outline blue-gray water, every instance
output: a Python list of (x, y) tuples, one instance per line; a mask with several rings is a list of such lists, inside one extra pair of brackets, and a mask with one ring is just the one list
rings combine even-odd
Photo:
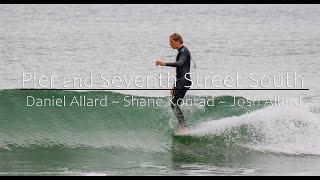
[[(320, 161), (320, 114), (320, 87), (319, 83), (320, 73), (320, 6), (316, 5), (0, 5), (0, 122), (0, 175), (14, 174), (63, 175), (238, 175), (319, 175)], [(300, 107), (233, 107), (221, 105), (213, 107), (199, 107), (183, 108), (193, 128), (186, 137), (172, 137), (171, 124), (174, 120), (169, 107), (153, 107), (141, 108), (116, 105), (106, 108), (89, 108), (25, 107), (25, 97), (31, 95), (39, 97), (66, 96), (78, 94), (74, 92), (30, 92), (14, 90), (23, 87), (22, 80), (23, 73), (35, 73), (39, 75), (66, 77), (86, 77), (90, 74), (96, 75), (106, 73), (111, 76), (146, 76), (176, 72), (173, 68), (155, 67), (155, 59), (174, 61), (177, 52), (169, 47), (168, 37), (173, 32), (180, 32), (196, 63), (197, 69), (192, 68), (193, 74), (202, 77), (212, 75), (233, 76), (237, 74), (242, 77), (241, 83), (245, 89), (253, 83), (247, 79), (249, 73), (257, 73), (257, 77), (265, 76), (280, 77), (288, 73), (303, 77), (303, 86), (296, 87), (311, 89), (307, 91), (188, 91), (188, 97), (215, 97), (232, 104), (232, 96), (242, 97), (253, 102), (260, 100), (264, 101), (275, 96), (291, 100), (300, 96), (303, 102)], [(168, 91), (132, 91), (126, 90), (116, 94), (109, 92), (81, 92), (88, 96), (99, 97), (106, 95), (113, 99), (121, 99), (126, 95), (135, 95), (154, 98), (160, 97), (167, 103)], [(92, 88), (101, 88), (103, 82), (97, 78)], [(27, 82), (23, 88), (33, 87), (33, 83)], [(62, 88), (57, 83), (55, 88)]]

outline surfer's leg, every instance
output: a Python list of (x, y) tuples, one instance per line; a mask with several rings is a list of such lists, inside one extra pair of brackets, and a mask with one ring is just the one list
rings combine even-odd
[(177, 118), (180, 125), (180, 126), (185, 127), (187, 127), (187, 123), (186, 122), (182, 111), (180, 107), (180, 105), (188, 89), (189, 88), (181, 87), (178, 86), (174, 88), (174, 95), (172, 100), (171, 107), (173, 110)]
[(175, 106), (172, 108), (176, 116), (181, 127), (187, 127), (187, 123), (186, 122), (183, 114), (179, 106)]

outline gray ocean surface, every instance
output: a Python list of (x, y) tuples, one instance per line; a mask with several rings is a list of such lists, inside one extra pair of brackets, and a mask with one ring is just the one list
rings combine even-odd
[[(28, 175), (32, 174), (41, 175), (320, 175), (320, 72), (320, 5), (155, 5), (21, 5), (1, 5), (0, 7), (0, 121), (0, 175)], [(194, 127), (186, 137), (176, 137), (171, 134), (172, 117), (170, 108), (124, 108), (119, 105), (114, 105), (107, 110), (102, 108), (91, 109), (27, 108), (22, 101), (30, 94), (41, 97), (77, 94), (76, 92), (18, 92), (17, 88), (40, 88), (38, 83), (30, 81), (23, 84), (23, 74), (35, 75), (36, 79), (42, 76), (59, 76), (55, 88), (62, 88), (59, 78), (66, 77), (86, 78), (93, 74), (93, 83), (91, 88), (103, 88), (106, 84), (99, 75), (104, 74), (108, 77), (148, 76), (174, 74), (175, 68), (155, 67), (155, 60), (175, 61), (177, 51), (169, 47), (168, 36), (174, 32), (182, 33), (184, 44), (190, 51), (196, 66), (191, 68), (193, 79), (218, 75), (222, 77), (238, 75), (243, 89), (255, 84), (248, 78), (251, 73), (258, 79), (264, 76), (275, 77), (274, 81), (283, 88), (301, 88), (310, 90), (281, 91), (189, 91), (187, 95), (191, 97), (211, 97), (220, 98), (228, 103), (232, 103), (231, 96), (243, 97), (250, 101), (263, 101), (276, 96), (287, 99), (301, 98), (304, 104), (299, 107), (284, 107), (230, 108), (220, 105), (213, 108), (185, 108), (186, 116)], [(167, 99), (169, 91), (153, 91), (113, 90), (113, 92), (81, 92), (89, 96), (98, 97), (106, 95), (116, 100), (128, 95)], [(299, 76), (296, 86), (285, 87), (286, 83), (283, 78), (288, 74), (291, 78), (290, 85), (294, 76)], [(135, 88), (135, 84), (129, 83), (125, 88)], [(267, 88), (260, 85), (255, 88)], [(77, 86), (73, 88), (86, 88)], [(218, 88), (209, 86), (205, 88)]]

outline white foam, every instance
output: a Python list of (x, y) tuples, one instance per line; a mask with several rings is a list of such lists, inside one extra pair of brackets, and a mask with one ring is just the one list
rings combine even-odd
[(190, 135), (198, 136), (215, 135), (222, 135), (229, 131), (231, 131), (242, 125), (248, 125), (256, 133), (262, 135), (263, 138), (253, 142), (246, 143), (241, 145), (252, 149), (264, 152), (295, 154), (301, 154), (320, 155), (320, 121), (319, 114), (312, 113), (309, 109), (310, 105), (304, 105), (299, 107), (288, 107), (272, 106), (250, 113), (237, 117), (231, 117), (219, 120), (212, 120), (200, 124), (195, 128), (189, 131)]

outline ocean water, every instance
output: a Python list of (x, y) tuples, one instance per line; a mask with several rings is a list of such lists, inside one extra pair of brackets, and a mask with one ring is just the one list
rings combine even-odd
[[(259, 175), (319, 175), (320, 163), (320, 87), (319, 82), (320, 60), (320, 6), (316, 5), (0, 5), (0, 159), (0, 175)], [(193, 81), (197, 77), (203, 78), (212, 75), (239, 77), (242, 88), (250, 88), (255, 83), (247, 77), (251, 74), (258, 79), (267, 76), (282, 88), (296, 88), (309, 90), (263, 91), (246, 90), (242, 91), (188, 91), (187, 96), (190, 100), (202, 99), (217, 102), (213, 107), (209, 104), (182, 107), (186, 118), (191, 127), (185, 136), (175, 136), (176, 120), (171, 112), (169, 91), (101, 90), (79, 90), (73, 91), (53, 90), (35, 90), (23, 91), (19, 88), (43, 88), (37, 80), (42, 76), (51, 77), (57, 75), (57, 79), (50, 88), (65, 88), (61, 82), (64, 77), (88, 78), (92, 75), (93, 82), (89, 88), (103, 89), (107, 82), (99, 79), (99, 75), (126, 77), (139, 76), (143, 78), (154, 75), (175, 74), (174, 68), (155, 67), (155, 59), (174, 61), (177, 52), (169, 47), (168, 36), (173, 32), (181, 33), (197, 67), (191, 69)], [(40, 99), (66, 98), (66, 102), (71, 102), (74, 97), (81, 97), (102, 99), (107, 97), (109, 102), (108, 106), (28, 106), (28, 96)], [(123, 100), (130, 97), (153, 100), (161, 100), (161, 106), (140, 106), (136, 103), (127, 107)], [(265, 78), (256, 88), (274, 88)], [(23, 81), (24, 75), (31, 76), (37, 81)], [(128, 83), (124, 88), (135, 88), (135, 83)], [(72, 88), (88, 88), (76, 83)], [(285, 74), (291, 77), (289, 82), (284, 81)], [(43, 86), (50, 85), (44, 81)], [(293, 87), (295, 76), (297, 81)]]

